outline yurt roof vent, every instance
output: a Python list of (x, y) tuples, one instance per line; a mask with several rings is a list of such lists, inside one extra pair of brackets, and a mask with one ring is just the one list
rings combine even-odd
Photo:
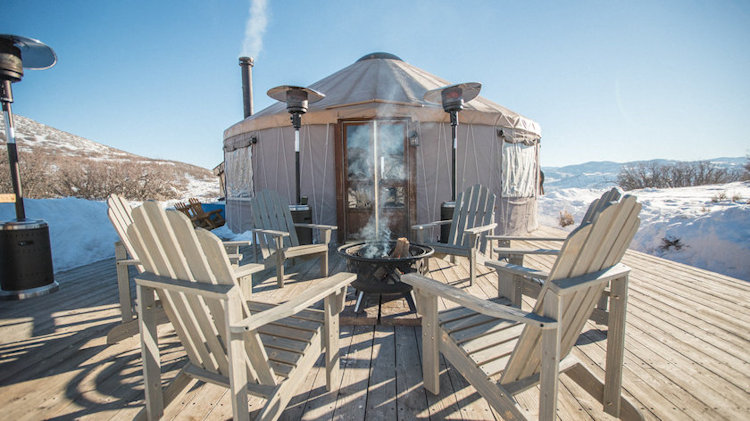
[(384, 52), (375, 52), (366, 55), (357, 60), (357, 62), (359, 62), (372, 59), (388, 59), (392, 60), (403, 61), (401, 58), (393, 54)]

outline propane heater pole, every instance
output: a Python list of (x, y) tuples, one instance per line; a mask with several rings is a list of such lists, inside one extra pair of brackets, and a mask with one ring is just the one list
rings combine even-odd
[(11, 84), (11, 80), (3, 79), (0, 85), (0, 101), (2, 101), (2, 107), (5, 124), (7, 141), (7, 148), (9, 163), (11, 181), (15, 198), (15, 204), (16, 220), (25, 220), (25, 213), (18, 160), (17, 147), (15, 139), (13, 116), (11, 108), (11, 104), (13, 100)]
[(452, 132), (452, 150), (451, 173), (452, 182), (451, 185), (451, 198), (454, 203), (456, 199), (457, 183), (456, 155), (457, 149), (457, 138), (458, 112), (464, 109), (464, 104), (471, 101), (478, 95), (482, 84), (474, 82), (469, 82), (439, 88), (428, 91), (424, 94), (425, 101), (441, 104), (445, 112), (449, 113)]
[(271, 89), (266, 93), (270, 98), (287, 103), (287, 110), (290, 114), (291, 121), (295, 131), (295, 198), (297, 206), (301, 204), (300, 171), (300, 144), (299, 131), (301, 127), (301, 122), (302, 114), (306, 113), (308, 109), (308, 103), (313, 103), (319, 101), (325, 97), (325, 95), (312, 89), (297, 86), (283, 85)]
[(456, 200), (456, 184), (457, 176), (456, 163), (457, 141), (457, 137), (458, 115), (457, 111), (453, 110), (454, 111), (450, 111), (450, 120), (452, 131), (452, 161), (451, 174), (452, 178), (451, 189), (451, 200), (454, 201)]

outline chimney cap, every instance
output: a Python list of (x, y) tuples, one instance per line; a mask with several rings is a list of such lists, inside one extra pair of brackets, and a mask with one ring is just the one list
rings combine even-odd
[(254, 65), (254, 59), (253, 57), (241, 56), (243, 57), (239, 57), (239, 66), (248, 65), (251, 67), (255, 66)]

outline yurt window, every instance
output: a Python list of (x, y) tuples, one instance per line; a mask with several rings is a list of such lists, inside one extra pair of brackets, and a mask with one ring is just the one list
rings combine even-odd
[(504, 197), (530, 197), (534, 196), (535, 190), (536, 156), (536, 145), (528, 145), (524, 143), (510, 143), (503, 140), (502, 161), (502, 188), (501, 195)]
[(248, 198), (252, 196), (253, 186), (253, 180), (252, 165), (250, 165), (252, 154), (250, 145), (248, 146), (225, 152), (225, 168), (227, 184), (227, 196), (230, 198)]

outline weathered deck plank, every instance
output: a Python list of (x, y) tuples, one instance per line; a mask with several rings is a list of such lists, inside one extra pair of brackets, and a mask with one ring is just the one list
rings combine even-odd
[[(634, 269), (631, 274), (623, 386), (625, 392), (648, 419), (745, 419), (750, 415), (750, 283), (629, 250), (623, 261)], [(6, 419), (128, 419), (136, 415), (144, 403), (138, 337), (106, 347), (105, 333), (120, 320), (114, 260), (106, 260), (55, 275), (62, 288), (55, 294), (20, 302), (0, 302), (0, 406)], [(440, 395), (433, 396), (422, 387), (420, 327), (408, 326), (341, 326), (342, 383), (339, 391), (327, 392), (322, 358), (306, 378), (281, 419), (495, 419), (488, 405), (463, 378), (441, 358)], [(232, 416), (229, 397), (223, 388), (197, 382), (165, 410), (165, 419), (225, 419)], [(254, 300), (282, 301), (305, 291), (311, 279), (317, 277), (318, 263), (314, 260), (287, 265), (285, 289), (277, 289), (273, 268), (254, 276)], [(459, 257), (457, 266), (433, 258), (430, 276), (485, 298), (497, 295), (495, 273), (481, 266), (475, 284), (469, 288), (467, 260)], [(610, 419), (576, 384), (562, 376), (558, 412), (559, 419)], [(595, 373), (603, 374), (607, 326), (590, 323), (574, 351)], [(168, 324), (160, 328), (165, 383), (175, 376), (186, 358)], [(518, 398), (528, 414), (536, 414), (536, 389), (532, 388)], [(541, 269), (550, 268), (551, 256), (527, 256), (527, 264)], [(331, 272), (343, 270), (345, 263), (332, 253)], [(251, 411), (258, 409), (259, 398), (251, 398)], [(528, 246), (552, 247), (555, 243), (536, 243)], [(544, 236), (557, 231), (552, 229), (541, 231)], [(441, 300), (441, 309), (452, 305)]]

